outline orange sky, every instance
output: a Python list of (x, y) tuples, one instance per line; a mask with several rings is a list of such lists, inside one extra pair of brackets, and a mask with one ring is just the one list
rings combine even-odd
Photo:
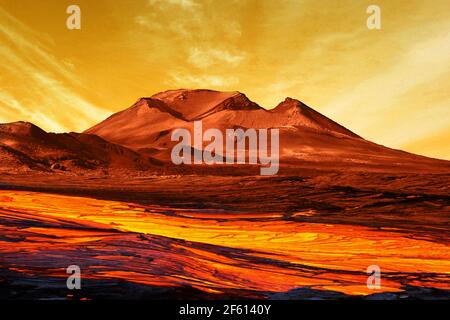
[[(366, 138), (388, 146), (434, 157), (450, 159), (450, 4), (448, 0), (420, 1), (406, 0), (372, 1), (338, 0), (325, 2), (309, 0), (121, 0), (0, 0), (0, 122), (28, 120), (50, 131), (82, 131), (114, 112), (128, 107), (139, 97), (174, 88), (208, 88), (220, 90), (236, 90), (246, 93), (249, 98), (270, 109), (287, 96), (299, 99)], [(379, 4), (382, 14), (382, 30), (371, 31), (366, 28), (366, 7), (373, 3)], [(73, 31), (66, 29), (66, 7), (71, 4), (80, 5), (82, 14), (81, 31)]]

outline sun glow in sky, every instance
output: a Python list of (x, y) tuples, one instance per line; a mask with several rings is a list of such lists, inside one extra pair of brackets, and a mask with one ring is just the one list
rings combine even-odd
[[(204, 88), (242, 91), (252, 100), (267, 108), (272, 108), (287, 96), (299, 99), (360, 135), (377, 143), (429, 156), (450, 159), (450, 4), (448, 0), (421, 1), (407, 0), (334, 0), (326, 1), (304, 0), (79, 0), (0, 0), (0, 122), (23, 120), (32, 122), (49, 131), (83, 131), (111, 114), (129, 106), (140, 97), (175, 88)], [(66, 9), (71, 3), (81, 7), (81, 30), (67, 30), (66, 25)], [(382, 30), (367, 30), (367, 6), (374, 3), (381, 7)]]

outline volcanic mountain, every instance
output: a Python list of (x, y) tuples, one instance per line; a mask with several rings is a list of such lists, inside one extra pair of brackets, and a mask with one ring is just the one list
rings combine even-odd
[(221, 92), (209, 90), (172, 90), (156, 94), (149, 98), (141, 98), (131, 107), (115, 114), (85, 132), (99, 135), (108, 140), (136, 149), (155, 146), (149, 136), (159, 138), (166, 135), (166, 131), (181, 127), (190, 128), (194, 120), (203, 120), (207, 128), (231, 128), (235, 127), (248, 128), (279, 128), (296, 126), (313, 129), (319, 131), (326, 131), (340, 133), (352, 137), (359, 137), (350, 131), (298, 101), (288, 98), (272, 110), (266, 110), (248, 99), (244, 94), (237, 92)]
[(175, 143), (170, 140), (170, 132), (177, 128), (185, 128), (192, 131), (194, 121), (202, 119), (203, 129), (216, 128), (223, 131), (228, 128), (278, 128), (280, 132), (280, 150), (281, 166), (289, 166), (306, 165), (335, 168), (341, 166), (351, 169), (361, 167), (374, 169), (389, 168), (413, 170), (449, 168), (449, 162), (424, 157), (385, 147), (366, 140), (297, 100), (288, 98), (273, 109), (269, 110), (263, 108), (251, 101), (241, 92), (222, 92), (210, 90), (188, 90), (180, 89), (158, 93), (148, 98), (142, 98), (129, 108), (115, 114), (86, 131), (87, 134), (95, 134), (110, 142), (122, 145), (141, 153), (153, 156), (163, 161), (170, 161), (170, 150)]
[(19, 171), (23, 170), (56, 171), (77, 171), (91, 169), (110, 169), (147, 170), (155, 167), (159, 162), (143, 156), (125, 147), (111, 143), (95, 135), (75, 133), (65, 133), (61, 134), (49, 133), (30, 123), (24, 122), (15, 122), (6, 124), (0, 124), (0, 169), (15, 170)]
[[(121, 170), (136, 171), (158, 170), (162, 168), (170, 170), (174, 168), (170, 159), (171, 148), (179, 142), (171, 141), (171, 133), (174, 129), (183, 128), (193, 131), (194, 121), (201, 120), (204, 131), (210, 128), (217, 128), (223, 132), (227, 129), (246, 128), (277, 128), (280, 132), (280, 173), (288, 171), (295, 173), (301, 167), (330, 170), (395, 171), (419, 171), (446, 172), (450, 171), (450, 162), (428, 158), (385, 147), (366, 140), (297, 100), (288, 98), (271, 110), (264, 109), (239, 92), (223, 92), (208, 90), (182, 90), (163, 91), (148, 98), (142, 98), (130, 107), (111, 116), (83, 133), (48, 133), (30, 123), (18, 122), (0, 125), (0, 170), (5, 171), (38, 170), (58, 172), (64, 171), (77, 172), (85, 170), (95, 170), (120, 172)], [(223, 174), (223, 168), (215, 172), (213, 166), (208, 166), (209, 174)], [(186, 168), (179, 168), (174, 171), (185, 173)], [(192, 172), (206, 169), (196, 167)]]

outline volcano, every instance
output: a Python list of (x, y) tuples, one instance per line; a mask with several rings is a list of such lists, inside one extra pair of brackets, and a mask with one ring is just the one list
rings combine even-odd
[(176, 143), (171, 140), (171, 132), (176, 129), (183, 128), (193, 131), (193, 121), (202, 121), (204, 130), (215, 128), (221, 130), (241, 128), (278, 128), (280, 132), (280, 166), (285, 169), (305, 166), (371, 170), (446, 170), (450, 168), (448, 162), (416, 155), (382, 146), (366, 140), (296, 99), (287, 98), (271, 110), (265, 109), (248, 99), (245, 94), (238, 92), (223, 92), (203, 89), (195, 90), (180, 89), (158, 93), (149, 98), (141, 98), (129, 108), (115, 114), (84, 132), (83, 133), (96, 135), (108, 141), (131, 149), (139, 153), (154, 157), (163, 162), (170, 162), (170, 151)]

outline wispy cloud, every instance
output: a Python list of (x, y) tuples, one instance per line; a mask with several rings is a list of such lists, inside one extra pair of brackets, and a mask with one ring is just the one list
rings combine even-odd
[(176, 83), (174, 84), (180, 87), (191, 88), (222, 88), (226, 87), (235, 86), (239, 83), (238, 77), (231, 76), (211, 75), (190, 75), (186, 73), (173, 73), (171, 76), (171, 84)]
[[(134, 22), (139, 26), (151, 32), (151, 39), (158, 43), (158, 48), (172, 48), (174, 42), (178, 43), (176, 53), (172, 51), (168, 53), (181, 61), (181, 65), (168, 65), (166, 70), (171, 79), (166, 83), (171, 87), (175, 86), (186, 87), (209, 87), (218, 89), (238, 85), (240, 76), (232, 71), (246, 61), (246, 53), (234, 42), (242, 36), (241, 23), (232, 16), (220, 16), (222, 12), (211, 13), (211, 8), (206, 1), (180, 0), (147, 0), (148, 9), (142, 11), (134, 18)], [(213, 69), (228, 70), (219, 74)], [(217, 22), (222, 21), (219, 28)]]
[(1, 73), (8, 75), (14, 74), (15, 83), (7, 83), (6, 80), (0, 78), (2, 89), (0, 93), (0, 120), (5, 122), (21, 120), (34, 121), (45, 129), (50, 131), (83, 130), (99, 119), (107, 116), (108, 112), (92, 104), (76, 93), (70, 88), (83, 86), (81, 80), (76, 76), (73, 64), (66, 59), (59, 59), (51, 53), (51, 49), (47, 46), (27, 27), (0, 7), (0, 38), (4, 44), (0, 47)]
[[(444, 96), (438, 99), (427, 99), (423, 94), (442, 82), (445, 77), (450, 77), (450, 34), (444, 31), (450, 29), (450, 24), (443, 32), (427, 39), (417, 39), (416, 43), (408, 48), (392, 67), (381, 72), (354, 86), (343, 94), (332, 99), (325, 109), (333, 118), (345, 124), (351, 120), (351, 128), (366, 137), (391, 146), (400, 148), (426, 136), (431, 136), (448, 126), (448, 107), (450, 103), (450, 97)], [(417, 106), (417, 101), (423, 101), (423, 106)]]
[(14, 114), (17, 118), (17, 120), (21, 120), (31, 122), (36, 124), (43, 125), (48, 128), (55, 128), (52, 130), (59, 131), (64, 131), (65, 129), (62, 125), (47, 115), (47, 112), (43, 112), (39, 110), (31, 109), (24, 106), (15, 98), (8, 93), (0, 89), (0, 105), (2, 109), (2, 112), (0, 112), (0, 123), (4, 123), (12, 121), (9, 115)]
[(148, 0), (148, 5), (153, 6), (161, 6), (165, 7), (170, 6), (178, 6), (184, 8), (191, 8), (199, 6), (199, 5), (196, 1), (192, 0)]
[(188, 58), (188, 62), (197, 67), (205, 69), (210, 67), (216, 64), (226, 64), (230, 66), (234, 67), (238, 65), (245, 59), (244, 54), (238, 53), (232, 54), (230, 51), (211, 48), (204, 49), (196, 47), (197, 48), (191, 48), (189, 54)]

